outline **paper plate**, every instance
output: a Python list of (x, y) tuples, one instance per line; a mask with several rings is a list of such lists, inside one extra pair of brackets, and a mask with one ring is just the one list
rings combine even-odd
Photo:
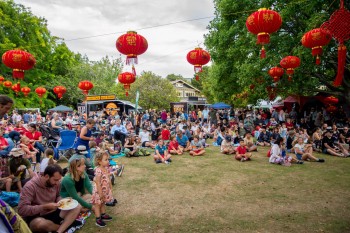
[(58, 208), (58, 209), (63, 210), (70, 210), (76, 208), (78, 206), (78, 202), (75, 200), (70, 198), (66, 198), (61, 200), (57, 203), (61, 205)]

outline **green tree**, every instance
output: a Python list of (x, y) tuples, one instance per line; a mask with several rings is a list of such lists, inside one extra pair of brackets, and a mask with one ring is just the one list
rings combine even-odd
[[(161, 77), (149, 71), (147, 72), (143, 72), (140, 77), (138, 77), (134, 84), (131, 85), (131, 89), (127, 98), (121, 98), (123, 99), (127, 99), (131, 101), (131, 102), (135, 102), (136, 95), (136, 91), (139, 91), (140, 95), (139, 100), (139, 105), (144, 109), (170, 109), (170, 103), (179, 101), (179, 98), (177, 96), (176, 91), (172, 84), (166, 79), (161, 78)], [(122, 86), (120, 83), (118, 86)]]
[(166, 77), (167, 80), (172, 81), (181, 80), (186, 81), (184, 77), (182, 75), (178, 74), (179, 75), (173, 74), (168, 74)]
[[(249, 0), (245, 1), (223, 0), (214, 0), (215, 8), (215, 17), (209, 25), (209, 32), (205, 37), (205, 43), (212, 57), (213, 64), (209, 72), (209, 78), (205, 81), (211, 84), (209, 91), (216, 100), (234, 102), (234, 95), (248, 91), (247, 99), (253, 104), (257, 99), (267, 98), (266, 87), (272, 85), (272, 79), (266, 73), (272, 67), (278, 65), (282, 58), (289, 55), (294, 55), (301, 58), (301, 66), (294, 71), (293, 82), (288, 82), (284, 76), (278, 84), (278, 94), (284, 97), (291, 94), (308, 95), (313, 95), (318, 92), (321, 86), (327, 86), (326, 91), (332, 94), (345, 97), (346, 102), (350, 105), (350, 82), (349, 63), (347, 63), (343, 85), (338, 88), (331, 86), (336, 74), (337, 55), (336, 44), (334, 40), (324, 48), (321, 65), (317, 67), (309, 49), (302, 47), (300, 41), (304, 33), (314, 28), (320, 27), (322, 23), (328, 20), (330, 16), (339, 6), (331, 0), (294, 1), (290, 0), (279, 1), (273, 0)], [(266, 46), (267, 59), (259, 59), (260, 46), (256, 46), (256, 36), (248, 32), (245, 25), (247, 17), (256, 10), (263, 7), (272, 8), (282, 16), (283, 22), (281, 29), (277, 32), (272, 34), (270, 44)], [(255, 85), (254, 91), (248, 90), (251, 84)], [(257, 82), (258, 77), (262, 77), (263, 83)], [(350, 3), (345, 6), (349, 9)], [(349, 61), (349, 55), (346, 60)]]

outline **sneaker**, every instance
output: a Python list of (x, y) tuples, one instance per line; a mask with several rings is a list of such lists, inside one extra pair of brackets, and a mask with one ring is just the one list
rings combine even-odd
[(169, 161), (165, 161), (165, 164), (170, 164)]
[(84, 224), (80, 221), (76, 220), (69, 226), (69, 227), (67, 231), (65, 232), (70, 233), (72, 233), (78, 230), (83, 227)]
[(101, 215), (101, 217), (102, 221), (106, 221), (107, 222), (112, 220), (112, 217), (107, 214), (103, 214), (105, 215)]
[(113, 199), (113, 201), (116, 205), (118, 203), (117, 199)]
[(240, 162), (244, 162), (246, 160), (243, 158), (241, 158)]
[(173, 161), (169, 158), (167, 161), (170, 163)]
[(105, 227), (106, 225), (106, 224), (103, 220), (100, 219), (96, 220), (96, 224), (95, 222), (96, 226), (102, 227)]
[(124, 169), (124, 165), (121, 165), (118, 169), (116, 174), (119, 178), (122, 174)]
[(300, 160), (299, 161), (298, 159), (297, 164), (304, 164), (304, 162)]
[(321, 162), (321, 163), (325, 162), (325, 160), (321, 158), (320, 159), (319, 158), (317, 162)]
[(162, 161), (158, 159), (159, 160), (155, 160), (155, 163), (158, 164), (162, 163)]
[(114, 185), (115, 185), (115, 175), (113, 172), (111, 175), (111, 184)]

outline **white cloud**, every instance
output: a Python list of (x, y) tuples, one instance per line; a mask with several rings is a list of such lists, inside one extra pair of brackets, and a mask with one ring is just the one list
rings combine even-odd
[[(137, 32), (142, 35), (148, 40), (149, 46), (148, 50), (139, 57), (139, 64), (136, 68), (138, 73), (144, 70), (153, 72), (164, 77), (168, 74), (174, 73), (189, 77), (193, 77), (193, 67), (186, 60), (186, 54), (204, 41), (203, 35), (208, 32), (206, 28), (212, 18), (147, 29), (143, 28), (215, 15), (212, 0), (179, 0), (175, 1), (159, 0), (120, 0), (116, 1), (110, 0), (38, 0), (34, 1), (26, 0), (15, 0), (15, 2), (31, 8), (33, 14), (48, 19), (48, 27), (52, 34), (65, 39), (68, 46), (72, 51), (87, 55), (90, 60), (98, 60), (106, 55), (115, 57), (119, 57), (119, 53), (115, 47), (115, 41), (122, 34), (129, 30), (142, 29)], [(73, 39), (110, 33), (115, 34), (78, 40)], [(126, 71), (131, 67), (125, 67)]]

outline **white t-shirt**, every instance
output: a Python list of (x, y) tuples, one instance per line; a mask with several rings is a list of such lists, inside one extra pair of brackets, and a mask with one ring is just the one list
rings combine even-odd
[(273, 144), (273, 147), (272, 145), (269, 161), (271, 163), (275, 162), (276, 159), (280, 157), (281, 153), (281, 149), (280, 149), (279, 145), (275, 144)]
[(44, 173), (45, 170), (48, 165), (49, 159), (50, 158), (45, 158), (41, 161), (40, 166), (40, 173)]
[(150, 141), (150, 135), (148, 131), (143, 131), (139, 133), (139, 136), (141, 140), (141, 144), (142, 143), (146, 141)]
[[(303, 152), (304, 150), (304, 145), (306, 144), (299, 145), (301, 144), (297, 144), (293, 147), (296, 148), (297, 148)], [(295, 154), (297, 154), (297, 152), (295, 149)]]

